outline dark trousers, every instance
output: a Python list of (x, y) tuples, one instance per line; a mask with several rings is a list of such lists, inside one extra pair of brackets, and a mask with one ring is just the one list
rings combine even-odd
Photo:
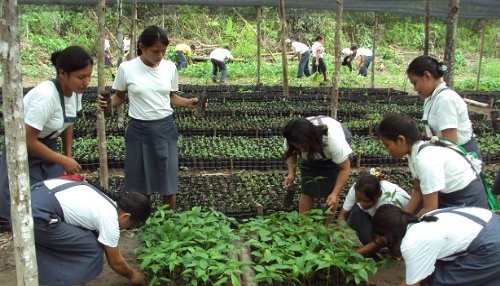
[(220, 82), (223, 83), (225, 82), (227, 75), (227, 68), (225, 62), (213, 59), (211, 59), (212, 65), (213, 66), (212, 73), (212, 80), (213, 82), (217, 82), (217, 75), (219, 71), (221, 75)]
[(177, 69), (180, 70), (183, 68), (185, 68), (187, 65), (187, 59), (183, 52), (181, 51), (176, 51), (177, 57)]
[(305, 75), (307, 77), (309, 77), (311, 74), (309, 68), (309, 63), (310, 53), (311, 52), (307, 51), (303, 53), (302, 53), (298, 68), (297, 77), (297, 78), (301, 78)]

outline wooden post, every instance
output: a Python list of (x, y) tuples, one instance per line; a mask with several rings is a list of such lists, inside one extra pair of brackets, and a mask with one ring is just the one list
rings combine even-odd
[[(123, 59), (123, 23), (123, 0), (117, 0), (118, 12), (117, 10), (118, 16), (118, 44), (120, 48), (120, 55), (119, 60), (116, 67), (118, 68), (122, 61), (127, 59)], [(124, 106), (125, 105), (121, 104), (114, 109), (117, 115), (117, 128), (121, 129), (125, 128), (125, 115)], [(131, 50), (134, 45), (131, 38), (130, 40), (131, 47), (130, 45), (129, 50), (129, 55), (131, 52)], [(130, 30), (127, 34), (130, 34)]]
[[(99, 175), (100, 187), (105, 190), (109, 190), (109, 177), (107, 155), (105, 124), (104, 112), (98, 108), (97, 117), (97, 128), (98, 150), (100, 167), (99, 170)], [(97, 91), (99, 95), (104, 92), (106, 83), (105, 82), (104, 59), (104, 45), (105, 23), (105, 0), (99, 0), (97, 9), (98, 21), (98, 33), (100, 36), (98, 42), (98, 87)]]
[(117, 0), (116, 8), (117, 10), (117, 37), (116, 35), (117, 41), (117, 47), (119, 48), (115, 49), (119, 52), (117, 59), (118, 57), (118, 60), (116, 66), (118, 67), (121, 63), (123, 60), (123, 51), (124, 53), (123, 46), (123, 40), (124, 36), (123, 31), (123, 0)]
[(30, 187), (25, 130), (22, 79), (18, 30), (17, 0), (0, 2), (0, 61), (3, 73), (3, 103), (5, 138), (5, 143), (3, 147), (6, 151), (6, 155), (11, 202), (11, 217), (14, 242), (14, 252), (16, 265), (17, 285), (21, 286), (38, 285), (38, 275), (31, 210)]
[(450, 88), (453, 88), (454, 61), (455, 63), (454, 56), (455, 48), (456, 32), (458, 17), (459, 6), (460, 0), (449, 0), (448, 9), (449, 7), (447, 22), (446, 37), (446, 41), (444, 55), (444, 62), (448, 68), (448, 72), (444, 74), (444, 80)]
[(261, 28), (262, 8), (263, 7), (259, 6), (257, 7), (256, 8), (256, 26), (257, 31), (256, 35), (257, 39), (257, 83), (256, 81), (257, 86), (261, 86), (261, 41), (262, 33)]
[(280, 32), (280, 41), (282, 53), (283, 80), (283, 95), (286, 97), (290, 96), (289, 95), (288, 71), (288, 62), (286, 50), (286, 45), (285, 40), (286, 36), (286, 32), (285, 9), (285, 0), (279, 0), (279, 16), (281, 29)]
[(480, 81), (482, 65), (482, 60), (484, 48), (485, 31), (486, 29), (487, 20), (483, 20), (485, 21), (481, 23), (483, 24), (481, 34), (481, 40), (480, 49), (479, 62), (477, 75), (476, 86), (476, 90), (479, 90), (480, 86)]
[(131, 30), (132, 28), (131, 34), (132, 34), (130, 51), (131, 53), (131, 58), (135, 58), (137, 55), (137, 13), (138, 7), (137, 0), (133, 0), (132, 7), (132, 25)]
[(429, 29), (430, 9), (430, 1), (432, 0), (425, 0), (424, 13), (424, 42), (423, 53), (424, 55), (428, 55), (429, 53)]
[(341, 63), (340, 59), (341, 51), (341, 43), (340, 41), (342, 24), (343, 4), (343, 0), (337, 0), (336, 15), (335, 34), (334, 41), (335, 59), (334, 61), (335, 65), (334, 72), (332, 80), (332, 102), (331, 100), (332, 108), (332, 117), (337, 119), (338, 104), (339, 92), (339, 87), (338, 89), (339, 82)]
[(373, 37), (373, 41), (372, 39), (373, 44), (372, 48), (372, 52), (373, 58), (372, 56), (371, 71), (371, 87), (372, 89), (375, 88), (375, 63), (376, 59), (375, 55), (376, 47), (376, 43), (378, 28), (378, 13), (376, 12), (374, 12), (374, 18)]

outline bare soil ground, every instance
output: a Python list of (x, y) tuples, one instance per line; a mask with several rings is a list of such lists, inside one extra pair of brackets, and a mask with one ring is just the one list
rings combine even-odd
[[(17, 286), (16, 271), (12, 233), (4, 232), (0, 234), (0, 285), (5, 286)], [(379, 269), (378, 273), (370, 278), (369, 286), (392, 286), (398, 285), (404, 278), (404, 265), (402, 261), (398, 260), (391, 260), (390, 264), (384, 269)], [(87, 286), (114, 286), (131, 285), (126, 278), (119, 275), (109, 268), (109, 266), (105, 263), (103, 272), (95, 279), (87, 284)], [(125, 258), (131, 266), (137, 267), (137, 261), (133, 252), (138, 245), (136, 233), (131, 231), (124, 231), (121, 236), (119, 246)]]

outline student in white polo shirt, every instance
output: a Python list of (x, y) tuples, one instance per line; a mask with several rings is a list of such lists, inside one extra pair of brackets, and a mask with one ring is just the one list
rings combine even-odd
[(411, 194), (411, 198), (405, 210), (413, 214), (422, 215), (434, 209), (455, 206), (469, 206), (489, 208), (483, 183), (467, 159), (456, 151), (447, 147), (437, 146), (421, 140), (421, 134), (415, 121), (406, 115), (400, 114), (389, 114), (379, 123), (378, 133), (383, 144), (390, 154), (396, 158), (407, 157), (409, 166), (413, 179), (413, 185), (414, 189)]
[(372, 233), (372, 218), (376, 210), (381, 206), (385, 204), (392, 204), (402, 208), (405, 208), (411, 196), (407, 192), (397, 185), (385, 180), (383, 174), (376, 170), (373, 174), (365, 174), (360, 176), (355, 183), (349, 190), (345, 198), (342, 208), (338, 217), (338, 222), (345, 221), (354, 230), (355, 230), (360, 241), (364, 245), (357, 249), (357, 252), (365, 256), (373, 255), (379, 248), (377, 244), (373, 242)]
[(315, 198), (324, 199), (326, 206), (331, 210), (336, 210), (341, 193), (348, 180), (350, 168), (350, 155), (352, 151), (349, 145), (351, 134), (339, 121), (327, 116), (320, 115), (306, 118), (295, 118), (289, 121), (282, 132), (285, 139), (285, 156), (288, 169), (288, 173), (283, 182), (284, 188), (289, 188), (294, 182), (298, 164), (300, 158), (301, 186), (301, 194), (299, 200), (299, 212), (303, 213), (308, 211), (313, 207)]
[(233, 60), (235, 59), (231, 53), (228, 45), (223, 48), (217, 48), (212, 51), (209, 56), (210, 60), (211, 60), (213, 69), (212, 70), (212, 81), (217, 84), (217, 76), (220, 71), (220, 83), (224, 85), (227, 75), (227, 67), (225, 63), (227, 59)]
[[(178, 73), (175, 65), (172, 61), (164, 59), (169, 41), (165, 30), (157, 26), (149, 26), (143, 30), (138, 39), (138, 56), (134, 59), (121, 63), (113, 87), (116, 91), (111, 97), (111, 106), (115, 107), (122, 104), (127, 97), (130, 103), (128, 113), (130, 118), (125, 133), (125, 175), (124, 190), (130, 192), (138, 192), (150, 195), (157, 193), (161, 194), (163, 198), (163, 203), (168, 205), (172, 210), (176, 210), (176, 195), (178, 191), (178, 176), (179, 172), (178, 159), (178, 142), (179, 134), (172, 115), (174, 111), (172, 106), (181, 106), (195, 109), (198, 101), (197, 97), (187, 98), (179, 96)], [(107, 103), (100, 94), (98, 100), (101, 109), (106, 109)]]
[(488, 286), (495, 286), (500, 285), (500, 216), (486, 209), (471, 207), (455, 207), (436, 210), (428, 213), (421, 217), (410, 214), (393, 205), (386, 204), (378, 208), (373, 218), (373, 234), (377, 243), (388, 245), (390, 250), (396, 255), (400, 252), (405, 261), (406, 271), (405, 280), (399, 285), (442, 285), (465, 286), (475, 285)]
[(305, 44), (301, 42), (297, 41), (294, 41), (290, 39), (286, 39), (285, 41), (287, 45), (291, 46), (292, 50), (294, 54), (292, 58), (292, 59), (297, 56), (299, 62), (297, 74), (297, 78), (301, 78), (305, 75), (308, 78), (311, 74), (309, 68), (309, 64), (310, 52), (309, 47)]
[[(72, 158), (73, 126), (77, 116), (77, 112), (82, 109), (81, 95), (89, 85), (93, 69), (93, 58), (80, 46), (71, 46), (51, 54), (51, 60), (56, 70), (55, 79), (43, 81), (27, 93), (23, 98), (25, 127), (26, 131), (26, 145), (28, 153), (29, 177), (31, 184), (47, 179), (61, 176), (63, 173), (72, 174), (82, 171), (80, 164)], [(10, 202), (10, 193), (7, 166), (6, 146), (5, 142), (0, 161), (0, 217), (6, 218), (10, 217), (10, 204), (5, 205), (6, 202)], [(58, 146), (58, 138), (62, 144), (62, 151)]]
[(454, 91), (449, 88), (443, 80), (444, 73), (448, 70), (445, 64), (429, 56), (419, 56), (410, 63), (406, 71), (409, 81), (413, 85), (415, 90), (424, 101), (424, 110), (422, 118), (425, 126), (425, 132), (428, 137), (436, 136), (443, 137), (462, 146), (466, 151), (477, 153), (479, 159), (481, 159), (481, 155), (468, 113), (467, 105), (461, 97)]

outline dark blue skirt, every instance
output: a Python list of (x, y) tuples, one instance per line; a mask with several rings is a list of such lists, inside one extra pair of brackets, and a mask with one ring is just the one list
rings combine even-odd
[(126, 152), (125, 163), (125, 167), (124, 190), (128, 192), (138, 192), (150, 195), (156, 193), (164, 195), (170, 195), (178, 192), (178, 174), (179, 170), (178, 161), (178, 131), (171, 115), (163, 119), (152, 121), (146, 121), (131, 119), (125, 133)]

